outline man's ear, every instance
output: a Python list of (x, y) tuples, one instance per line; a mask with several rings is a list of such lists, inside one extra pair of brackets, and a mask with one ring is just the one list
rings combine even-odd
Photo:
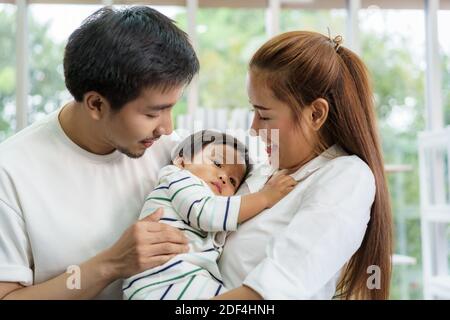
[(176, 166), (180, 168), (184, 168), (185, 166), (184, 160), (183, 157), (178, 156), (174, 159), (173, 164)]
[(327, 119), (329, 110), (329, 106), (328, 102), (324, 99), (322, 98), (318, 98), (308, 107), (309, 109), (309, 113), (308, 111), (309, 117), (309, 121), (311, 126), (315, 131), (319, 131)]
[(84, 94), (83, 102), (86, 109), (91, 118), (95, 120), (101, 120), (104, 116), (110, 112), (110, 105), (108, 101), (101, 95), (97, 92), (91, 91)]

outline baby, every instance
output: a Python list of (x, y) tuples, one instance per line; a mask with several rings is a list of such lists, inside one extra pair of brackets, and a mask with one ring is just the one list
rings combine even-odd
[(234, 195), (251, 169), (247, 148), (234, 137), (216, 131), (204, 130), (187, 137), (176, 149), (173, 155), (173, 164), (162, 168), (159, 175), (159, 184), (148, 196), (141, 212), (140, 220), (162, 207), (165, 211), (160, 221), (171, 225), (183, 231), (188, 238), (190, 249), (188, 253), (178, 255), (163, 265), (143, 272), (125, 280), (123, 287), (124, 298), (141, 300), (176, 299), (208, 299), (226, 291), (223, 285), (217, 263), (228, 231), (236, 231), (238, 224), (253, 217), (265, 209), (270, 208), (292, 190), (296, 184), (295, 179), (281, 173), (274, 175), (259, 192), (240, 196)]

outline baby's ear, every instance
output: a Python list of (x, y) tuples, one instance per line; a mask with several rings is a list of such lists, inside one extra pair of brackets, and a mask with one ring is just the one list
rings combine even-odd
[(185, 167), (184, 160), (182, 157), (178, 156), (174, 159), (173, 164), (176, 166), (180, 168), (184, 168)]

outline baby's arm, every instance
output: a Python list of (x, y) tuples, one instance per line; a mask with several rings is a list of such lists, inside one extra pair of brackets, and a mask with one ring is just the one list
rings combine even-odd
[[(237, 229), (238, 219), (241, 197), (237, 196), (225, 197), (227, 196), (215, 196), (208, 187), (202, 184), (198, 180), (184, 170), (174, 175), (167, 177), (165, 183), (154, 190), (153, 195), (146, 200), (168, 201), (184, 223), (193, 228), (207, 232), (226, 231), (233, 231)], [(158, 195), (157, 192), (164, 192), (163, 196)]]
[(285, 175), (282, 171), (275, 174), (266, 184), (261, 191), (255, 193), (242, 196), (235, 196), (229, 197), (212, 195), (208, 187), (201, 184), (189, 174), (182, 172), (181, 174), (173, 175), (168, 178), (165, 185), (155, 189), (163, 189), (166, 193), (166, 198), (158, 197), (154, 198), (159, 200), (171, 202), (174, 209), (187, 225), (206, 232), (227, 231), (236, 231), (238, 223), (245, 221), (256, 215), (265, 209), (270, 208), (294, 188), (297, 182), (292, 177)]
[(242, 196), (238, 220), (239, 223), (247, 220), (253, 217), (265, 209), (272, 207), (276, 203), (291, 191), (296, 186), (297, 182), (291, 177), (283, 172), (285, 171), (280, 171), (271, 177), (264, 187), (258, 192)]

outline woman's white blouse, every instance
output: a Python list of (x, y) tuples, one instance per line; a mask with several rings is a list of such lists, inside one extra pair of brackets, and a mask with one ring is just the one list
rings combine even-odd
[[(226, 288), (232, 288), (245, 284), (257, 292), (265, 299), (330, 299), (334, 296), (341, 269), (361, 245), (370, 217), (370, 211), (375, 195), (375, 180), (370, 168), (357, 156), (349, 156), (339, 147), (335, 145), (291, 175), (299, 182), (295, 189), (274, 206), (241, 225), (238, 230), (228, 237), (219, 264)], [(248, 178), (247, 188), (253, 193), (261, 188), (267, 178), (257, 174)]]

